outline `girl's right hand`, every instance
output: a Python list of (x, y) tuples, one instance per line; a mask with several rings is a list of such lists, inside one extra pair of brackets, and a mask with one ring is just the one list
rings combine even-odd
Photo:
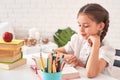
[(70, 55), (67, 54), (66, 53), (65, 58), (67, 64), (70, 64), (74, 67), (80, 66), (83, 67), (86, 66), (79, 60), (78, 59), (76, 56), (72, 55), (68, 54)]

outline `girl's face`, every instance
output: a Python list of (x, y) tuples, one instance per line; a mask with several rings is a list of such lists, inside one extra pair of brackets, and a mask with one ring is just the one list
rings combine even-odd
[(100, 24), (96, 23), (95, 21), (91, 20), (89, 16), (85, 14), (79, 14), (78, 18), (78, 22), (80, 29), (80, 33), (84, 39), (88, 39), (89, 36), (94, 34), (98, 34), (100, 31), (99, 27), (100, 29)]

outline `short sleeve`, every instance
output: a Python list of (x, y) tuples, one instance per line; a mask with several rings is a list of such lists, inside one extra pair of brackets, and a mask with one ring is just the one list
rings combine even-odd
[(77, 44), (80, 44), (82, 39), (81, 38), (79, 34), (74, 34), (71, 38), (71, 39), (64, 47), (67, 53), (74, 53), (74, 51), (77, 51), (76, 48), (78, 49), (80, 45)]

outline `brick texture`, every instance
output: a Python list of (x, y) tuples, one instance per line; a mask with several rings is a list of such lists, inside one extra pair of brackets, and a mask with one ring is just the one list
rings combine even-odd
[(77, 13), (80, 8), (87, 3), (92, 3), (90, 2), (98, 3), (102, 5), (109, 11), (110, 15), (110, 26), (109, 31), (106, 37), (114, 48), (118, 48), (120, 49), (120, 29), (119, 25), (120, 21), (120, 15), (119, 17), (120, 11), (120, 1), (118, 0), (115, 1), (109, 0), (110, 1), (106, 0), (69, 0), (0, 0), (0, 21), (3, 22), (7, 21), (7, 22), (11, 23), (11, 26), (14, 27), (16, 38), (25, 38), (28, 34), (28, 30), (33, 27), (36, 27), (39, 31), (41, 33), (48, 33), (51, 39), (55, 31), (57, 31), (58, 28), (65, 28), (69, 26), (73, 29), (77, 31), (79, 31), (78, 29), (77, 18), (76, 20)]

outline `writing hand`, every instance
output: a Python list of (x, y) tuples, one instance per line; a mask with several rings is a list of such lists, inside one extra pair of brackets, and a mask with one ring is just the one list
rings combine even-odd
[(66, 61), (67, 59), (66, 63), (69, 64), (70, 64), (74, 67), (75, 67), (79, 66), (84, 67), (84, 64), (79, 60), (78, 59), (76, 56), (72, 55), (66, 55)]

